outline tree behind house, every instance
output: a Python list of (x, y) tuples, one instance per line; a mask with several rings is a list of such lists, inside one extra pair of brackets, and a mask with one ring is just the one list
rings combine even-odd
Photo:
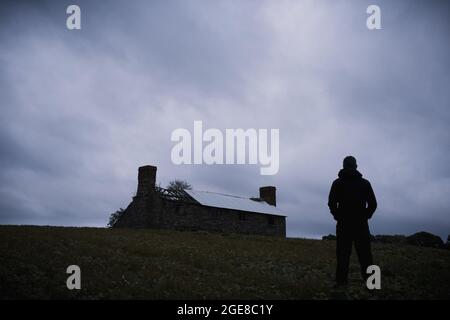
[(186, 189), (191, 191), (192, 187), (187, 181), (181, 180), (175, 179), (177, 180), (170, 181), (169, 183), (166, 187), (167, 190), (172, 191), (181, 191)]

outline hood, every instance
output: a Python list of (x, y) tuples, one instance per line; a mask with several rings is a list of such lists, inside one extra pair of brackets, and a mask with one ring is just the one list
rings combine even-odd
[(338, 176), (340, 178), (348, 179), (361, 178), (362, 176), (362, 175), (358, 170), (349, 168), (344, 168), (339, 171)]

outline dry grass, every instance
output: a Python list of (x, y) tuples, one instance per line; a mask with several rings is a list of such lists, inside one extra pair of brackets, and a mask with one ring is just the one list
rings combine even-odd
[[(403, 245), (374, 245), (374, 257), (382, 271), (382, 289), (375, 292), (365, 289), (359, 275), (359, 270), (356, 259), (353, 254), (351, 266), (351, 284), (347, 291), (332, 290), (335, 261), (334, 252), (335, 242), (303, 239), (280, 239), (258, 236), (226, 235), (156, 230), (142, 230), (16, 226), (0, 226), (0, 299), (30, 298), (43, 299), (450, 299), (450, 251), (415, 247)], [(66, 267), (73, 264), (80, 265), (82, 272), (82, 289), (70, 291), (66, 287)]]

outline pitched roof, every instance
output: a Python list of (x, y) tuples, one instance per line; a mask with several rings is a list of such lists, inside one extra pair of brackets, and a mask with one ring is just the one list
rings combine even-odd
[(190, 196), (202, 205), (206, 206), (238, 210), (252, 212), (275, 215), (282, 216), (279, 210), (274, 206), (268, 204), (264, 201), (259, 201), (248, 198), (236, 196), (217, 193), (205, 191), (189, 190), (184, 190)]

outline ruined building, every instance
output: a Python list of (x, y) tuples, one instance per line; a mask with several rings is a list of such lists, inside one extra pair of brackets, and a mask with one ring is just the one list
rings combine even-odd
[(155, 185), (157, 168), (153, 166), (144, 166), (139, 168), (137, 193), (122, 215), (113, 227), (120, 228), (150, 228), (184, 230), (203, 230), (212, 232), (231, 233), (241, 233), (286, 237), (286, 216), (280, 214), (276, 206), (276, 188), (272, 186), (260, 187), (258, 198), (249, 198), (233, 196), (204, 191), (186, 190), (174, 191), (160, 188)]

